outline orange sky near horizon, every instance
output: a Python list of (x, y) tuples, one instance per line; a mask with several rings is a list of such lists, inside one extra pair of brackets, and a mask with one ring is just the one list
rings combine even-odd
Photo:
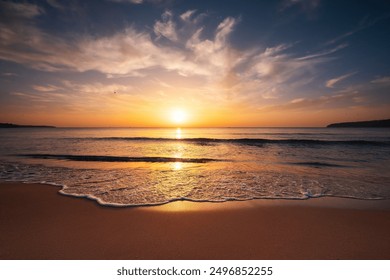
[[(148, 108), (142, 111), (131, 112), (130, 110), (119, 112), (113, 108), (112, 111), (92, 112), (79, 112), (59, 111), (50, 113), (34, 110), (31, 112), (25, 111), (17, 116), (13, 115), (2, 114), (4, 119), (11, 123), (35, 125), (50, 125), (62, 127), (322, 127), (335, 122), (372, 120), (377, 119), (378, 113), (386, 117), (388, 113), (386, 106), (384, 106), (382, 112), (378, 112), (378, 108), (371, 110), (367, 109), (362, 112), (361, 108), (351, 109), (347, 111), (341, 108), (324, 112), (319, 110), (307, 111), (296, 111), (282, 110), (274, 112), (259, 112), (247, 111), (246, 108), (220, 108), (216, 109), (211, 106), (206, 108), (194, 108), (183, 106), (178, 106), (170, 108), (162, 108), (157, 106)], [(180, 110), (184, 112), (186, 116), (184, 120), (178, 122), (172, 119), (172, 115), (176, 110)]]

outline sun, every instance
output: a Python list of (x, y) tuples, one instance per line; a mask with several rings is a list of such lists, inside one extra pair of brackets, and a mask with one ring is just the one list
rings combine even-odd
[(183, 124), (187, 119), (187, 114), (184, 110), (180, 109), (174, 109), (171, 113), (171, 120), (176, 124)]

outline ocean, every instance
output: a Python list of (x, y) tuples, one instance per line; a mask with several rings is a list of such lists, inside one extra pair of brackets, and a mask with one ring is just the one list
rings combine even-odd
[(390, 199), (390, 129), (376, 128), (15, 128), (0, 130), (0, 180), (50, 184), (62, 186), (61, 194), (90, 198), (103, 205), (118, 206), (134, 206), (157, 205), (179, 200), (220, 202), (236, 200), (269, 199), (307, 199), (326, 196), (362, 199)]

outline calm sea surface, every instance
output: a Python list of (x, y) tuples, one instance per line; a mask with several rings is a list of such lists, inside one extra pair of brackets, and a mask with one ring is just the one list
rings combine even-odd
[(49, 183), (63, 186), (62, 194), (92, 198), (105, 205), (129, 206), (161, 204), (177, 200), (210, 201), (244, 200), (269, 198), (278, 199), (302, 199), (325, 196), (346, 197), (362, 199), (390, 199), (390, 129), (324, 128), (254, 128), (156, 129), (115, 128), (103, 129), (58, 128), (54, 129), (0, 129), (0, 180)]

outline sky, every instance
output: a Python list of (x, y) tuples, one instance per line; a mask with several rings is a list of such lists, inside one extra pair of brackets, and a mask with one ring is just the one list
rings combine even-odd
[(160, 127), (173, 126), (204, 127), (267, 126), (323, 126), (335, 122), (382, 119), (390, 118), (390, 1), (258, 0), (191, 1), (187, 0), (131, 0), (69, 1), (52, 0), (40, 1), (0, 1), (0, 122), (23, 124), (88, 127), (109, 126)]

